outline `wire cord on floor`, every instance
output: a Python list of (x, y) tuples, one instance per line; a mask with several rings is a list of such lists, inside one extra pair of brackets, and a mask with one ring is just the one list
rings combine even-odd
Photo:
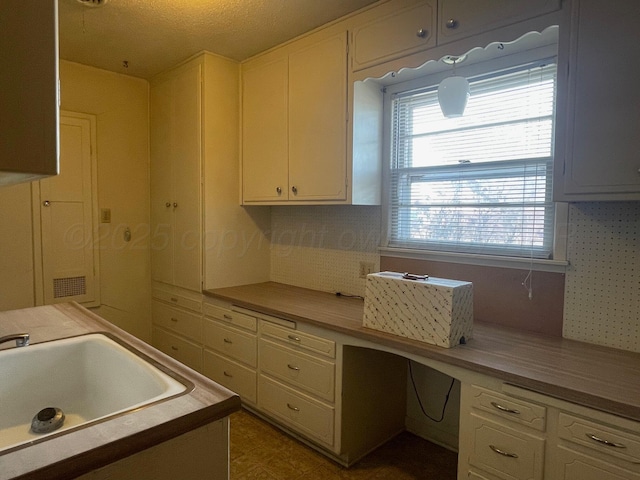
[(447, 393), (445, 399), (442, 409), (440, 418), (436, 419), (429, 415), (426, 411), (423, 404), (417, 389), (413, 373), (412, 365), (412, 361), (408, 360), (409, 371), (412, 384), (413, 388), (421, 410), (424, 415), (435, 423), (439, 423), (443, 421), (446, 409), (453, 386), (456, 381), (453, 377)]

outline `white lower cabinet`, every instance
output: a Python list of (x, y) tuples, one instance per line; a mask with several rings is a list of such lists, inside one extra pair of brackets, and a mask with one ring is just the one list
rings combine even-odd
[(458, 479), (491, 480), (541, 479), (552, 480), (640, 480), (640, 423), (508, 385), (502, 386), (507, 392), (500, 392), (463, 382), (461, 389)]
[(255, 405), (257, 401), (257, 319), (253, 316), (233, 310), (231, 306), (222, 306), (205, 302), (203, 309), (204, 314), (203, 335), (204, 348), (203, 355), (203, 373), (210, 378), (240, 395), (241, 399), (245, 405)]
[(153, 288), (152, 311), (152, 344), (161, 351), (197, 371), (202, 373), (202, 295), (172, 286), (157, 283)]
[(330, 448), (334, 446), (334, 409), (332, 405), (323, 403), (289, 386), (271, 379), (263, 374), (258, 377), (258, 386), (259, 406), (261, 410), (281, 421), (287, 426), (291, 427), (297, 432)]
[(237, 393), (241, 398), (243, 402), (248, 402), (254, 405), (257, 401), (256, 374), (255, 370), (242, 365), (224, 356), (211, 351), (205, 347), (203, 354), (203, 373), (211, 379)]
[[(258, 396), (258, 407), (265, 412), (309, 439), (333, 450), (335, 445), (334, 431), (335, 419), (335, 408), (334, 399), (336, 384), (335, 374), (336, 364), (335, 360), (336, 346), (334, 341), (264, 320), (260, 321)], [(283, 325), (296, 326), (289, 322)]]

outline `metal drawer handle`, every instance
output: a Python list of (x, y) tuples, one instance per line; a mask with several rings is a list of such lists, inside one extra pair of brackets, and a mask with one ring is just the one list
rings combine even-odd
[(230, 339), (226, 338), (223, 339), (224, 343), (231, 344), (233, 343)]
[(169, 299), (173, 302), (178, 302), (178, 298), (174, 297), (172, 297)]
[(298, 337), (293, 335), (288, 335), (288, 338), (293, 341), (299, 342), (302, 340)]
[(224, 376), (227, 377), (232, 378), (233, 376), (233, 375), (228, 373), (227, 371), (223, 371)]
[(517, 454), (504, 451), (498, 448), (493, 445), (489, 445), (490, 448), (495, 452), (503, 456), (511, 458), (518, 458), (518, 456)]
[(503, 412), (513, 414), (519, 415), (521, 412), (518, 410), (509, 408), (502, 405), (496, 402), (491, 401), (491, 404), (493, 407)]
[(171, 321), (174, 322), (178, 322), (178, 319), (174, 317), (171, 317)]
[(592, 434), (588, 433), (584, 434), (592, 440), (601, 444), (605, 445), (609, 447), (624, 449), (627, 448), (626, 445), (619, 443), (614, 442), (604, 439)]
[(232, 320), (232, 316), (227, 314), (225, 314), (224, 313), (223, 318), (228, 320)]
[(446, 21), (445, 25), (447, 29), (455, 29), (458, 27), (459, 23), (456, 19), (451, 18)]
[(297, 407), (293, 406), (289, 403), (287, 403), (287, 406), (290, 410), (298, 412), (301, 410)]
[(428, 34), (428, 30), (422, 28), (418, 30), (416, 34), (418, 38), (426, 38)]
[(299, 367), (291, 365), (292, 364), (287, 364), (288, 368), (295, 371), (299, 371), (300, 369)]

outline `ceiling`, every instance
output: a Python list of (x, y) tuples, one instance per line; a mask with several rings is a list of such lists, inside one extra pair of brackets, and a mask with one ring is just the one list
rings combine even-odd
[(59, 0), (59, 39), (60, 58), (142, 78), (149, 78), (198, 52), (205, 50), (240, 61), (370, 4), (377, 0), (117, 0)]

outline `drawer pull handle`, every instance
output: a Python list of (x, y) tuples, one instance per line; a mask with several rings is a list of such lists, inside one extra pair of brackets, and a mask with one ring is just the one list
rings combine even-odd
[(619, 443), (614, 442), (604, 439), (592, 434), (588, 433), (587, 432), (586, 436), (592, 440), (599, 443), (609, 447), (624, 449), (627, 448), (626, 445)]
[(490, 448), (495, 452), (503, 456), (511, 458), (518, 458), (518, 455), (514, 453), (504, 451), (498, 448), (493, 445), (489, 445)]
[(174, 297), (172, 297), (169, 299), (173, 302), (178, 302), (178, 298)]
[(289, 364), (288, 363), (288, 368), (295, 371), (299, 371), (300, 369), (299, 367)]
[(519, 410), (509, 408), (502, 405), (496, 402), (491, 401), (491, 404), (493, 407), (503, 412), (518, 415), (521, 413)]
[(232, 340), (228, 339), (229, 338), (225, 338), (223, 339), (224, 343), (231, 344), (233, 343)]
[(232, 316), (228, 314), (224, 314), (223, 317), (223, 318), (228, 320), (232, 320)]
[(227, 377), (232, 378), (233, 376), (233, 375), (228, 373), (227, 371), (223, 371), (224, 376)]
[(171, 346), (171, 348), (172, 350), (177, 351), (179, 350), (178, 347), (175, 346)]
[(292, 335), (288, 335), (288, 338), (293, 341), (298, 342), (302, 341), (301, 340), (299, 337)]
[(174, 322), (178, 322), (178, 319), (174, 317), (171, 317), (171, 321)]
[(289, 403), (287, 403), (287, 407), (291, 410), (297, 412), (298, 412), (301, 410), (297, 407), (293, 406)]

